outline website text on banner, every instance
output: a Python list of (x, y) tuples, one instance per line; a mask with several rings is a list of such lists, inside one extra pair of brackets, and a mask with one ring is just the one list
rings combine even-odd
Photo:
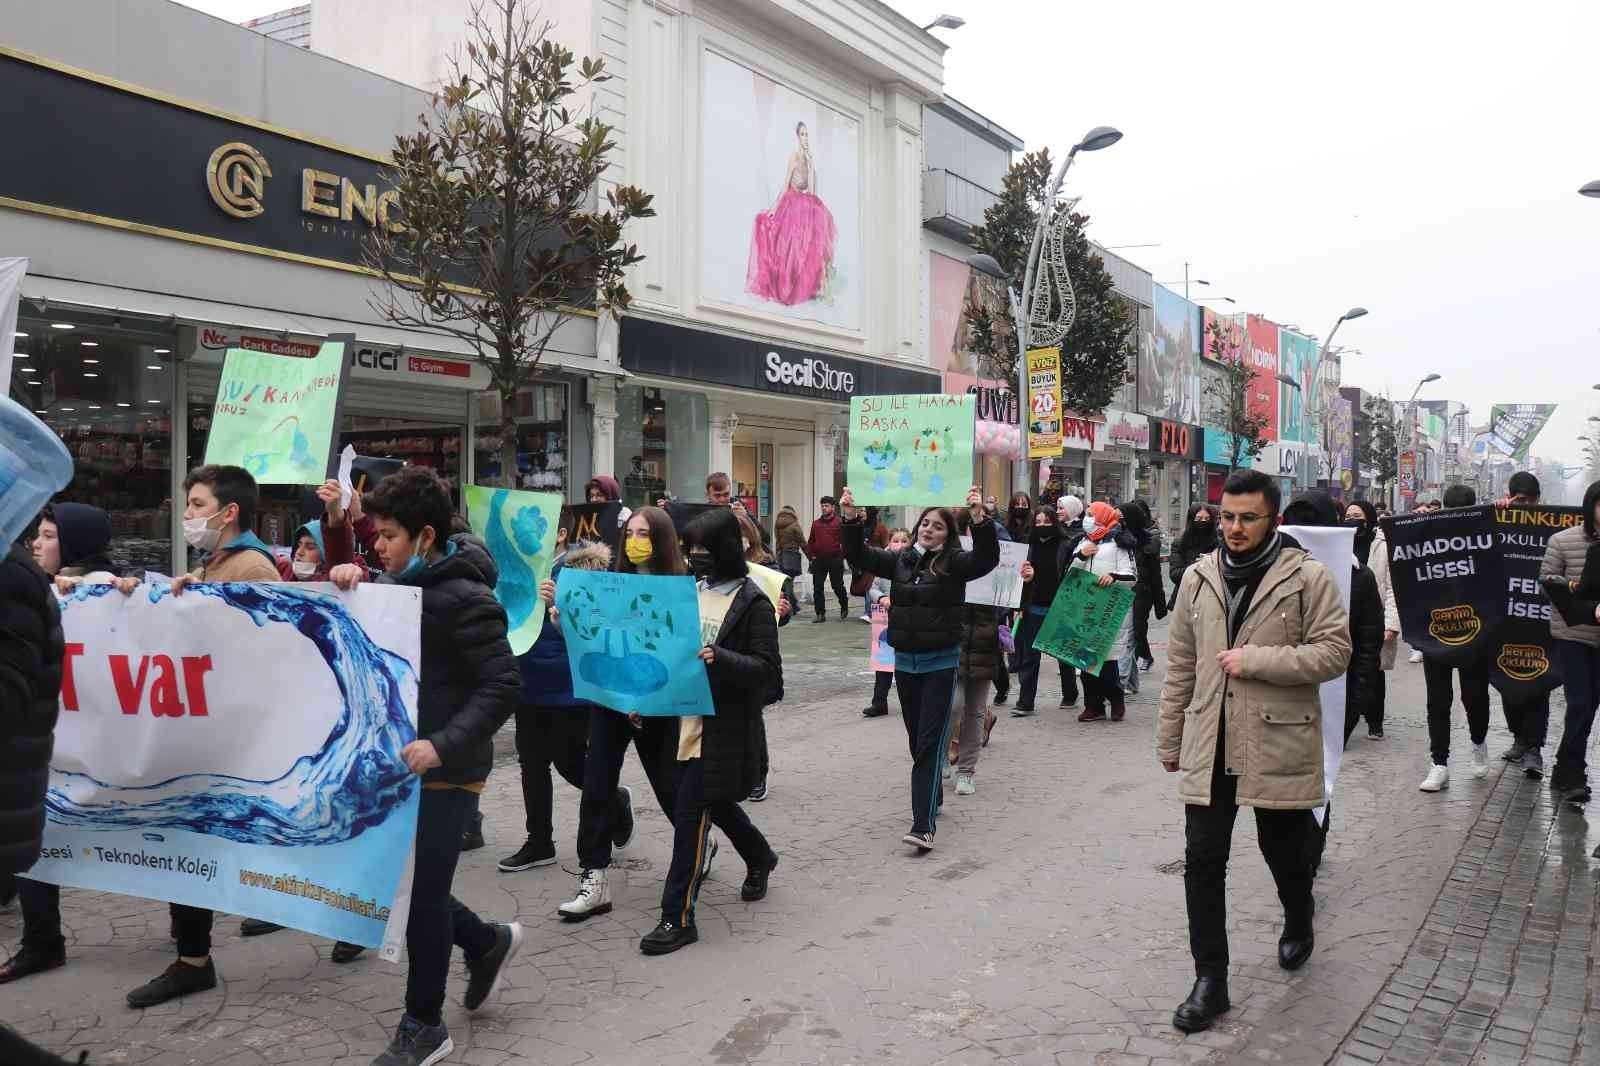
[(343, 386), (348, 374), (344, 340), (328, 340), (315, 358), (307, 359), (235, 348), (228, 350), (220, 377), (204, 463), (236, 465), (248, 470), (259, 484), (316, 485), (334, 473), (336, 432)]
[(1101, 588), (1095, 576), (1081, 568), (1064, 573), (1056, 596), (1034, 641), (1034, 646), (1044, 653), (1076, 667), (1092, 676), (1098, 676), (1133, 603), (1134, 592), (1130, 584), (1119, 582)]
[(483, 537), (499, 572), (494, 594), (507, 613), (508, 637), (513, 655), (524, 655), (540, 636), (546, 612), (537, 588), (551, 574), (562, 500), (561, 495), (467, 485), (462, 493), (470, 526)]
[(405, 914), (390, 915), (414, 839), (421, 779), (410, 771), (400, 751), (415, 738), (420, 657), (420, 590), (374, 584), (346, 594), (324, 584), (221, 584), (192, 586), (179, 598), (161, 583), (125, 596), (110, 585), (81, 586), (61, 601), (67, 652), (50, 782), (44, 854), (28, 876), (58, 884), (164, 900), (249, 916), (370, 947), (380, 946), (390, 917), (404, 930)]
[(1578, 508), (1516, 505), (1493, 510), (1494, 526), (1504, 579), (1505, 619), (1495, 634), (1491, 649), (1490, 682), (1509, 700), (1520, 704), (1561, 686), (1563, 679), (1552, 649), (1549, 623), (1552, 607), (1539, 578), (1549, 538), (1557, 532), (1583, 523), (1582, 511)]
[(1028, 458), (1033, 460), (1061, 455), (1064, 447), (1060, 348), (1033, 349), (1026, 353), (1029, 401)]
[(698, 654), (703, 646), (698, 594), (694, 578), (563, 569), (557, 580), (556, 607), (566, 643), (575, 696), (619, 712), (655, 716), (713, 715), (708, 676)]
[(1381, 521), (1391, 555), (1391, 576), (1405, 640), (1413, 647), (1445, 664), (1458, 665), (1473, 662), (1490, 652), (1493, 638), (1506, 613), (1505, 581), (1490, 506), (1482, 506), (1388, 517)]
[(906, 394), (857, 397), (851, 399), (847, 482), (858, 506), (953, 505), (961, 500), (972, 481), (976, 401), (972, 394)]

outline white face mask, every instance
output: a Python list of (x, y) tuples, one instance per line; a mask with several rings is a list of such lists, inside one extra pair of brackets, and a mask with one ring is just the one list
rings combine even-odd
[(183, 520), (184, 539), (199, 552), (210, 552), (215, 550), (221, 537), (221, 530), (210, 528), (210, 523), (220, 512), (207, 516)]
[(303, 579), (311, 576), (317, 571), (317, 564), (309, 561), (294, 560), (292, 564), (293, 573), (298, 577)]
[(1085, 534), (1092, 534), (1099, 527), (1093, 517), (1086, 514), (1082, 520), (1082, 529)]

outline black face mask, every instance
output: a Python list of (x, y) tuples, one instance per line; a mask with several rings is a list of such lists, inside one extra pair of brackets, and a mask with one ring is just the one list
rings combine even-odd
[(709, 580), (713, 566), (713, 559), (709, 552), (698, 550), (690, 553), (687, 559), (687, 564), (693, 576), (698, 580)]
[(1345, 528), (1352, 528), (1361, 531), (1366, 529), (1368, 523), (1363, 519), (1345, 519), (1342, 524)]

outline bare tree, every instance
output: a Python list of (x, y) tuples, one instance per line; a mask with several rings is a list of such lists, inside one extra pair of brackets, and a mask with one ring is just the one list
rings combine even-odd
[(376, 226), (365, 248), (367, 262), (388, 284), (372, 305), (388, 321), (466, 341), (487, 368), (501, 403), (500, 445), (502, 482), (514, 487), (517, 467), (516, 396), (535, 376), (551, 339), (577, 308), (591, 305), (598, 314), (620, 315), (631, 303), (623, 274), (644, 257), (622, 238), (629, 221), (654, 215), (650, 195), (628, 184), (609, 187), (600, 206), (599, 187), (613, 150), (612, 127), (589, 114), (577, 115), (574, 98), (608, 78), (601, 60), (581, 59), (551, 38), (548, 22), (535, 26), (522, 0), (496, 0), (473, 9), (465, 54), (451, 60), (451, 80), (432, 96), (432, 113), (419, 116), (420, 132), (397, 137), (390, 171), (398, 217)]
[(1217, 365), (1218, 372), (1207, 381), (1206, 388), (1214, 404), (1223, 430), (1230, 435), (1230, 473), (1240, 468), (1242, 459), (1254, 459), (1268, 443), (1262, 434), (1268, 420), (1264, 414), (1252, 412), (1249, 400), (1251, 387), (1255, 374), (1240, 352), (1231, 349), (1220, 323), (1214, 321), (1209, 324), (1207, 342)]

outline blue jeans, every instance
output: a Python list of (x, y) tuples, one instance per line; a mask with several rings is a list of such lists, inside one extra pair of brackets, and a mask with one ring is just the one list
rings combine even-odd
[(1586, 755), (1592, 726), (1600, 700), (1600, 648), (1570, 640), (1554, 639), (1551, 644), (1563, 673), (1567, 706), (1563, 735), (1558, 749), (1553, 784), (1576, 785), (1584, 783), (1586, 778)]

